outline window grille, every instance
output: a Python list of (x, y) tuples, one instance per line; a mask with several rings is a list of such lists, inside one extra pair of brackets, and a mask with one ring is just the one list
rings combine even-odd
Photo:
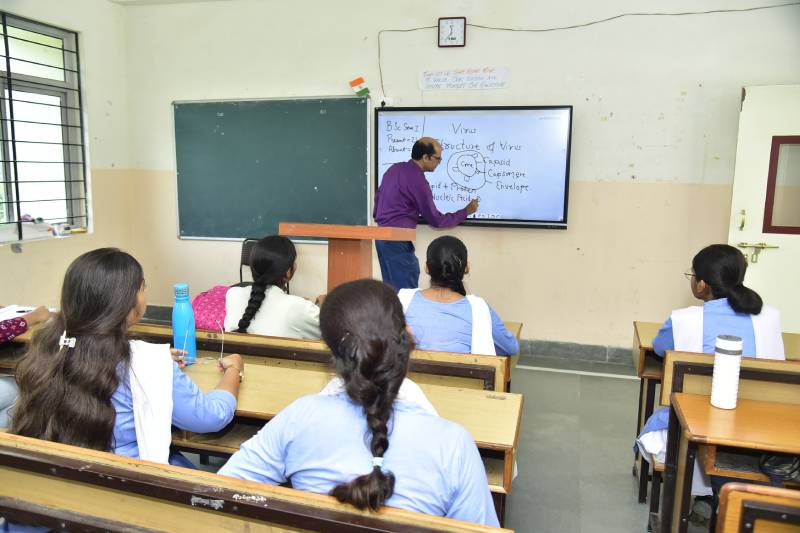
[(88, 212), (82, 103), (77, 33), (19, 17), (0, 11), (0, 86), (0, 220), (0, 243), (45, 237), (53, 233), (53, 226), (64, 224), (74, 227), (88, 227)]

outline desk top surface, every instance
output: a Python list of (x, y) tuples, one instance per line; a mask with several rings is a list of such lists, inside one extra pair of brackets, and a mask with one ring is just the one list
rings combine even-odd
[(729, 410), (715, 408), (711, 405), (709, 396), (684, 393), (673, 393), (671, 399), (685, 434), (690, 440), (698, 443), (736, 447), (793, 454), (800, 454), (800, 408), (795, 404), (739, 399), (735, 409)]
[[(420, 384), (427, 397), (442, 417), (458, 423), (469, 431), (480, 448), (507, 451), (515, 448), (518, 438), (523, 402), (523, 395), (425, 384)], [(237, 415), (269, 420), (290, 403), (301, 396), (318, 393), (334, 375), (330, 372), (308, 369), (263, 366), (246, 364), (245, 379), (241, 386), (237, 411)], [(200, 358), (198, 362), (184, 370), (205, 392), (214, 388), (220, 377), (216, 359)]]
[(654, 322), (634, 321), (634, 330), (639, 342), (639, 347), (646, 350), (653, 350), (653, 340), (657, 334), (662, 324), (660, 323)]

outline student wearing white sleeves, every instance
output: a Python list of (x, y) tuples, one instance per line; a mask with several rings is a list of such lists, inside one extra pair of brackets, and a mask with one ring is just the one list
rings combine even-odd
[[(694, 306), (673, 311), (652, 342), (657, 356), (663, 357), (666, 350), (674, 350), (701, 353), (714, 353), (716, 336), (721, 335), (733, 335), (743, 339), (743, 357), (784, 360), (784, 349), (778, 311), (764, 304), (757, 293), (743, 284), (747, 266), (744, 256), (737, 248), (724, 244), (715, 244), (705, 247), (693, 257), (691, 272), (686, 272), (693, 296), (703, 302), (703, 306)], [(663, 408), (656, 411), (646, 422), (636, 444), (644, 452), (643, 456), (648, 459), (652, 453), (660, 463), (665, 460), (669, 408)], [(695, 467), (692, 495), (711, 495), (711, 489), (706, 474)]]
[(224, 327), (226, 331), (306, 339), (319, 339), (319, 306), (301, 297), (287, 293), (287, 286), (296, 269), (296, 250), (293, 243), (286, 237), (274, 235), (262, 238), (252, 250), (250, 261), (253, 284), (247, 287), (231, 287), (226, 291)]
[(146, 307), (144, 295), (145, 285), (141, 266), (131, 255), (114, 248), (103, 248), (83, 254), (70, 265), (64, 279), (59, 312), (34, 333), (30, 348), (16, 368), (20, 397), (11, 414), (11, 433), (182, 466), (192, 466), (181, 454), (170, 453), (171, 425), (194, 432), (215, 432), (226, 426), (233, 419), (243, 365), (241, 357), (235, 354), (223, 358), (220, 369), (223, 374), (216, 388), (205, 395), (179, 368), (180, 356), (166, 344), (160, 345), (129, 339), (128, 329), (142, 317)]
[(684, 275), (689, 279), (693, 297), (703, 301), (703, 306), (694, 306), (673, 311), (653, 340), (653, 347), (657, 355), (663, 357), (666, 350), (674, 350), (713, 354), (716, 337), (721, 334), (740, 336), (743, 341), (743, 356), (776, 359), (784, 359), (784, 349), (780, 325), (780, 316), (777, 310), (764, 304), (757, 293), (743, 284), (747, 266), (744, 256), (737, 248), (724, 244), (715, 244), (706, 247), (696, 254), (692, 262), (692, 270)]
[(484, 299), (474, 295), (467, 295), (462, 278), (469, 272), (467, 249), (461, 240), (452, 236), (442, 236), (431, 242), (427, 249), (425, 271), (431, 278), (429, 289), (401, 289), (398, 295), (418, 349), (489, 355), (513, 355), (519, 351), (517, 338), (507, 329), (499, 316)]
[(218, 473), (224, 475), (273, 484), (291, 483), (293, 488), (331, 495), (360, 509), (376, 510), (383, 505), (494, 526), (498, 524), (484, 468), (474, 441), (465, 429), (430, 412), (424, 401), (404, 393), (415, 387), (406, 377), (412, 342), (408, 334), (400, 302), (390, 286), (374, 280), (360, 280), (340, 285), (328, 295), (321, 309), (320, 324), (323, 338), (332, 351), (340, 386), (321, 394), (300, 398), (282, 411), (238, 451)]

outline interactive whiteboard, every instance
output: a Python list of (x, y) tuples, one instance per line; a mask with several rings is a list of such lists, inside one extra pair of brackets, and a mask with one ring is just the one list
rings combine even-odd
[(441, 163), (435, 171), (425, 174), (430, 184), (437, 207), (442, 213), (460, 210), (473, 198), (478, 197), (480, 201), (478, 212), (470, 217), (466, 225), (530, 226), (566, 229), (572, 106), (548, 107), (426, 108), (378, 108), (375, 113), (376, 127), (376, 180), (378, 186), (383, 175), (393, 163), (409, 160), (413, 144), (420, 137), (427, 136), (439, 139), (443, 150)]

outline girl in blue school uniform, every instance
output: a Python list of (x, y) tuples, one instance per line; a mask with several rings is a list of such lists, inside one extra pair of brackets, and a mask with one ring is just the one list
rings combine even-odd
[(327, 386), (324, 393), (300, 398), (283, 410), (254, 437), (245, 443), (218, 473), (224, 475), (272, 484), (290, 483), (296, 489), (331, 495), (360, 509), (378, 510), (382, 505), (483, 524), (497, 526), (498, 522), (483, 465), (474, 441), (465, 429), (432, 413), (424, 398), (420, 401), (418, 388), (406, 378), (410, 352), (413, 348), (399, 300), (391, 287), (376, 280), (360, 280), (340, 285), (328, 295), (321, 308), (320, 325), (323, 338), (333, 353), (339, 387)]
[[(673, 311), (662, 327), (653, 341), (654, 351), (663, 358), (666, 350), (672, 350), (702, 353), (714, 353), (716, 336), (721, 335), (733, 335), (743, 339), (743, 356), (770, 359), (784, 359), (784, 349), (781, 332), (779, 312), (773, 308), (763, 304), (761, 297), (754, 291), (743, 284), (747, 263), (742, 253), (734, 247), (723, 244), (714, 244), (703, 249), (693, 258), (691, 271), (686, 273), (693, 295), (704, 302), (702, 306), (695, 306)], [(647, 421), (637, 442), (646, 459), (652, 454), (662, 463), (665, 458), (669, 408), (662, 408), (655, 412)], [(695, 467), (693, 495), (707, 495), (712, 494), (704, 473)]]
[(469, 271), (467, 249), (462, 241), (452, 236), (443, 236), (432, 241), (427, 250), (425, 270), (431, 277), (430, 287), (426, 289), (401, 289), (398, 294), (418, 349), (490, 355), (512, 355), (518, 352), (518, 342), (514, 335), (508, 331), (498, 314), (480, 297), (467, 294), (462, 280)]
[(115, 248), (102, 248), (83, 254), (69, 266), (63, 283), (60, 311), (34, 334), (30, 348), (17, 367), (16, 375), (20, 396), (11, 414), (11, 433), (180, 466), (193, 466), (179, 452), (170, 453), (171, 425), (194, 432), (212, 432), (220, 430), (230, 422), (234, 414), (243, 364), (240, 356), (235, 354), (223, 358), (220, 364), (222, 376), (216, 388), (205, 395), (179, 368), (181, 357), (166, 344), (155, 344), (129, 339), (129, 327), (138, 322), (145, 310), (143, 267), (130, 255)]
[(764, 304), (757, 293), (743, 284), (747, 266), (744, 256), (737, 248), (723, 244), (714, 244), (703, 249), (693, 258), (691, 271), (684, 275), (689, 278), (692, 294), (704, 302), (702, 306), (694, 306), (673, 311), (662, 327), (653, 341), (654, 350), (658, 356), (663, 357), (666, 350), (673, 350), (713, 354), (716, 337), (721, 334), (734, 335), (743, 339), (743, 356), (773, 359), (784, 359), (784, 350), (780, 326), (780, 316), (778, 311)]

